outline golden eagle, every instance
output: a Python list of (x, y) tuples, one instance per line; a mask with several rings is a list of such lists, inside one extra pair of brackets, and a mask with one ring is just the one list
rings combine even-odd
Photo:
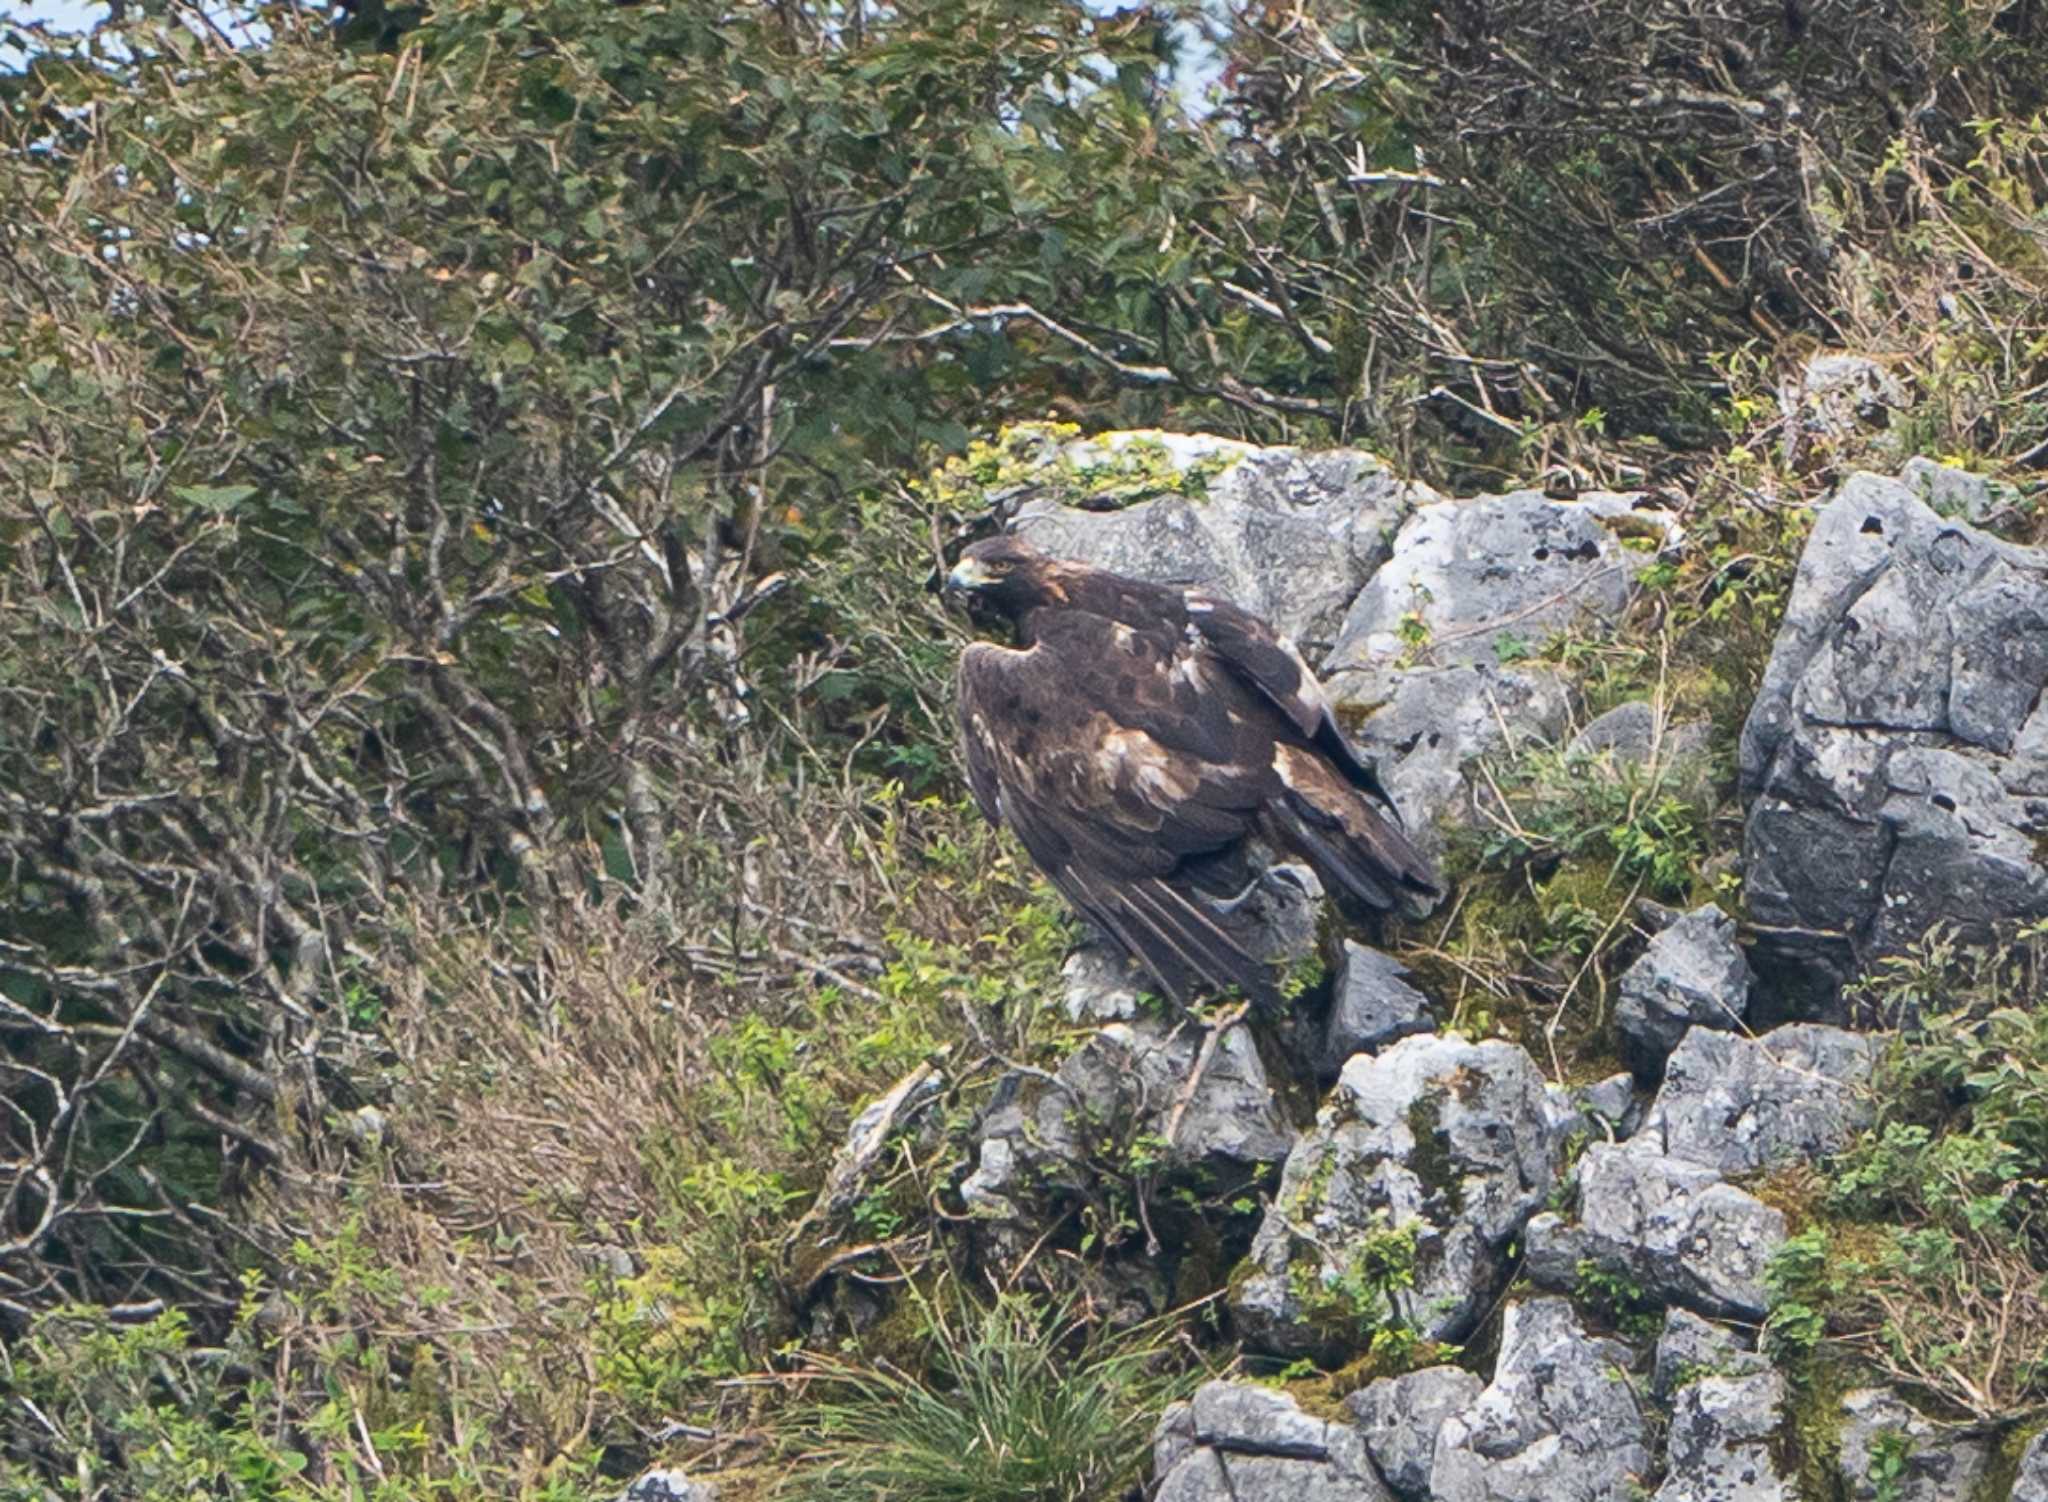
[(1276, 975), (1258, 955), (1251, 893), (1264, 875), (1248, 862), (1248, 840), (1307, 862), (1333, 894), (1376, 911), (1410, 906), (1440, 896), (1438, 875), (1404, 834), (1386, 791), (1340, 730), (1320, 686), (1295, 647), (1264, 621), (1204, 591), (1159, 585), (1048, 557), (1017, 538), (997, 537), (968, 546), (944, 583), (948, 594), (965, 596), (973, 614), (1009, 622), (1016, 645), (971, 642), (959, 657), (957, 684), (963, 751), (973, 795), (990, 822), (1009, 824), (1040, 868), (1081, 913), (1140, 962), (1165, 994), (1185, 1004), (1203, 987), (1268, 1002), (1277, 995)]

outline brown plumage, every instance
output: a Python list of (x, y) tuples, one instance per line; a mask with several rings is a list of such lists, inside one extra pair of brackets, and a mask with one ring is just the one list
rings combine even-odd
[(963, 749), (973, 795), (990, 821), (1007, 824), (1074, 907), (1139, 960), (1164, 993), (1183, 1003), (1201, 991), (1234, 988), (1256, 1001), (1274, 997), (1277, 977), (1256, 955), (1244, 862), (1249, 839), (1310, 864), (1326, 887), (1354, 905), (1380, 910), (1409, 907), (1440, 895), (1439, 878), (1403, 832), (1386, 790), (1341, 732), (1317, 681), (1292, 644), (1255, 616), (1203, 591), (1158, 585), (1047, 557), (1019, 540), (1004, 536), (966, 548), (945, 587), (1013, 628), (1014, 647), (976, 641), (960, 654), (957, 684)]

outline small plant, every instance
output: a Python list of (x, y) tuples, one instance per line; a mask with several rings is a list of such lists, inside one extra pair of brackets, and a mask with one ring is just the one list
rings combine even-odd
[(1589, 1310), (1631, 1339), (1642, 1340), (1654, 1336), (1661, 1322), (1661, 1305), (1627, 1274), (1589, 1259), (1579, 1261), (1576, 1271), (1576, 1292), (1579, 1299)]
[(846, 1502), (888, 1498), (914, 1502), (1085, 1502), (1118, 1495), (1141, 1475), (1158, 1411), (1189, 1384), (1166, 1350), (1167, 1327), (1160, 1321), (1124, 1331), (1108, 1331), (1071, 1302), (1048, 1308), (1022, 1295), (1006, 1294), (977, 1309), (963, 1298), (942, 1297), (924, 1305), (929, 1348), (923, 1376), (882, 1361), (867, 1365), (817, 1356), (810, 1369), (828, 1393), (807, 1416), (808, 1438), (821, 1465), (809, 1495)]

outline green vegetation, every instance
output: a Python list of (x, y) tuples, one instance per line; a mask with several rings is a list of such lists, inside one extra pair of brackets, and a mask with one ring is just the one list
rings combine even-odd
[(1962, 950), (1937, 933), (1911, 955), (1884, 964), (1865, 988), (1866, 1000), (1901, 1020), (1903, 1030), (1875, 1080), (1877, 1119), (1832, 1163), (1815, 1218), (1772, 1262), (1770, 1335), (1782, 1348), (1816, 1361), (1852, 1356), (1930, 1401), (1981, 1419), (2013, 1420), (2048, 1412), (2048, 1233), (2048, 1015), (2037, 1006), (2048, 952), (2048, 929), (2036, 926), (1989, 950)]
[(806, 1375), (826, 1392), (808, 1411), (806, 1436), (821, 1464), (809, 1486), (818, 1498), (915, 1499), (919, 1502), (1086, 1502), (1117, 1495), (1140, 1477), (1160, 1410), (1192, 1385), (1180, 1359), (1166, 1348), (1170, 1323), (1110, 1331), (1072, 1304), (1049, 1309), (1013, 1293), (979, 1308), (964, 1301), (927, 1307), (930, 1346), (922, 1377), (885, 1362), (867, 1366), (816, 1356)]

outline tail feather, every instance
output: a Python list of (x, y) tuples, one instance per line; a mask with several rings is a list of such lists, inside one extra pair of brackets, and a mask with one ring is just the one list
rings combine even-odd
[(1414, 908), (1441, 897), (1441, 882), (1431, 864), (1402, 829), (1363, 792), (1328, 769), (1324, 763), (1305, 757), (1284, 757), (1276, 764), (1285, 793), (1268, 804), (1265, 814), (1266, 833), (1277, 845), (1299, 851), (1315, 868), (1326, 884), (1376, 909)]
[(1099, 921), (1147, 970), (1171, 999), (1186, 1005), (1205, 989), (1219, 992), (1234, 988), (1247, 998), (1264, 1005), (1277, 1001), (1278, 989), (1272, 967), (1248, 946), (1258, 929), (1251, 909), (1216, 909), (1163, 879), (1149, 878), (1116, 884), (1114, 891), (1103, 891), (1084, 881), (1075, 895), (1078, 905)]

